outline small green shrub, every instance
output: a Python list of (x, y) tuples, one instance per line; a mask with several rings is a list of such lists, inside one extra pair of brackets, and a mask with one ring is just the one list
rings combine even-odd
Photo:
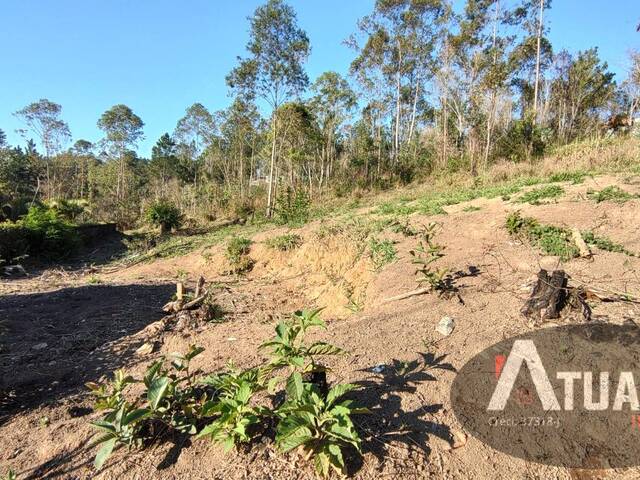
[(564, 189), (557, 185), (550, 185), (529, 191), (525, 193), (519, 198), (517, 200), (518, 203), (528, 203), (536, 205), (540, 203), (541, 200), (558, 198), (564, 194)]
[(298, 248), (302, 243), (302, 239), (299, 235), (295, 234), (284, 234), (282, 235), (276, 236), (269, 239), (265, 242), (268, 247), (274, 249), (281, 251), (289, 251)]
[(415, 272), (419, 277), (417, 281), (419, 285), (427, 284), (430, 289), (444, 293), (448, 289), (450, 284), (448, 274), (448, 270), (444, 268), (434, 269), (431, 265), (444, 256), (444, 251), (445, 247), (435, 242), (434, 238), (438, 229), (438, 224), (432, 222), (423, 227), (417, 247), (409, 252), (412, 258), (412, 263), (418, 266)]
[(251, 240), (243, 237), (232, 237), (227, 244), (225, 256), (229, 263), (233, 273), (242, 273), (250, 270), (254, 262), (249, 256), (250, 249), (252, 242)]
[(376, 270), (379, 270), (387, 264), (393, 262), (396, 258), (397, 252), (393, 241), (388, 239), (380, 240), (372, 237), (369, 242), (370, 257)]
[(48, 259), (56, 259), (66, 257), (80, 246), (81, 242), (76, 230), (72, 224), (61, 218), (56, 210), (40, 206), (34, 206), (29, 209), (27, 214), (19, 223), (27, 229), (27, 235), (29, 243), (29, 254), (36, 255)]
[(306, 192), (302, 189), (295, 191), (290, 187), (288, 187), (277, 199), (275, 212), (276, 214), (276, 222), (280, 224), (285, 224), (295, 226), (299, 226), (305, 224), (309, 219), (311, 202)]
[(538, 246), (545, 254), (550, 255), (558, 256), (565, 261), (575, 257), (579, 256), (579, 250), (573, 241), (571, 233), (569, 230), (559, 227), (541, 224), (536, 220), (530, 217), (522, 217), (520, 212), (513, 212), (506, 218), (506, 229), (511, 235), (523, 237), (533, 244)]
[(183, 217), (179, 208), (174, 204), (167, 200), (159, 200), (148, 207), (146, 215), (147, 219), (153, 226), (159, 226), (162, 234), (178, 228), (182, 225)]
[(588, 191), (587, 194), (588, 198), (593, 199), (596, 203), (600, 203), (604, 201), (611, 201), (617, 203), (624, 203), (639, 196), (633, 195), (623, 190), (616, 186), (609, 186), (598, 192), (594, 191)]
[(75, 222), (87, 212), (90, 204), (85, 200), (75, 200), (71, 199), (69, 200), (63, 199), (61, 200), (53, 201), (48, 204), (49, 208), (56, 210), (61, 217), (69, 221)]

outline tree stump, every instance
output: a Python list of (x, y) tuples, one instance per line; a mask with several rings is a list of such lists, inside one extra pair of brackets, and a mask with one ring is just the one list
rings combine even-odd
[(568, 277), (563, 270), (554, 270), (550, 276), (546, 270), (541, 269), (538, 274), (538, 280), (529, 298), (521, 310), (522, 314), (535, 322), (559, 318), (561, 311), (567, 303), (568, 293), (567, 285), (568, 283)]

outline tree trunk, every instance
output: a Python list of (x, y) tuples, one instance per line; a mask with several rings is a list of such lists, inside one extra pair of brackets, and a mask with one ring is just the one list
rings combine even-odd
[(274, 184), (273, 186), (274, 179), (274, 175), (276, 152), (276, 144), (277, 122), (277, 113), (274, 109), (273, 130), (273, 135), (270, 164), (269, 179), (268, 193), (266, 214), (267, 218), (271, 218), (272, 214), (273, 206)]
[(537, 108), (538, 98), (539, 84), (540, 70), (541, 38), (542, 34), (543, 20), (544, 0), (540, 0), (540, 8), (538, 26), (537, 36), (536, 59), (535, 79), (534, 92), (533, 119), (533, 124), (536, 125), (537, 123)]

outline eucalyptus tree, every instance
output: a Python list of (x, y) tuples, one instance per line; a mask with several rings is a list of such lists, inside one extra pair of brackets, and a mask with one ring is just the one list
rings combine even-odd
[(319, 184), (320, 188), (324, 183), (325, 179), (329, 179), (334, 169), (334, 163), (337, 155), (336, 142), (339, 127), (347, 119), (357, 103), (357, 96), (347, 81), (339, 74), (331, 70), (320, 75), (315, 81), (311, 87), (313, 94), (309, 103), (319, 125), (323, 138)]
[(127, 160), (132, 156), (128, 153), (137, 147), (138, 142), (143, 138), (143, 132), (144, 122), (127, 106), (119, 103), (103, 113), (97, 123), (98, 128), (104, 132), (105, 136), (101, 142), (109, 156), (118, 162), (118, 168), (116, 188), (116, 196), (119, 200), (125, 196), (125, 180)]
[(185, 114), (177, 123), (173, 136), (177, 143), (177, 151), (186, 175), (191, 178), (197, 188), (198, 182), (201, 157), (213, 142), (216, 135), (217, 124), (214, 117), (205, 106), (200, 103), (195, 103), (186, 110)]
[(308, 78), (303, 66), (310, 53), (310, 42), (305, 32), (298, 26), (295, 10), (281, 0), (270, 0), (265, 4), (258, 7), (250, 19), (250, 38), (246, 48), (249, 54), (247, 58), (239, 58), (239, 63), (229, 74), (226, 79), (230, 88), (248, 99), (260, 98), (271, 107), (271, 151), (267, 205), (267, 217), (272, 215), (275, 191), (276, 144), (278, 131), (278, 122), (277, 111), (283, 103), (300, 94), (308, 86)]
[(44, 153), (46, 183), (44, 191), (47, 199), (51, 198), (55, 193), (58, 181), (50, 165), (52, 157), (61, 151), (65, 145), (72, 137), (67, 123), (61, 120), (62, 106), (47, 99), (41, 99), (28, 105), (13, 114), (25, 124), (26, 128), (16, 130), (25, 138), (29, 138), (30, 134), (35, 136), (39, 141)]
[(523, 117), (530, 111), (533, 124), (537, 124), (540, 79), (544, 71), (551, 66), (553, 53), (551, 43), (546, 37), (549, 31), (545, 24), (544, 11), (551, 8), (552, 0), (521, 0), (513, 9), (509, 11), (505, 19), (506, 24), (518, 27), (522, 33), (520, 41), (513, 50), (511, 58), (514, 70), (519, 70), (522, 76), (517, 79), (516, 85), (520, 88)]
[(373, 12), (359, 21), (358, 26), (360, 36), (364, 36), (364, 42), (359, 42), (357, 36), (352, 36), (349, 42), (357, 50), (358, 55), (351, 65), (351, 71), (366, 90), (377, 83), (373, 79), (382, 80), (385, 84), (385, 93), (393, 97), (395, 106), (392, 120), (393, 130), (393, 142), (392, 157), (396, 163), (399, 159), (401, 145), (410, 141), (414, 133), (416, 116), (420, 97), (425, 94), (425, 83), (432, 77), (434, 70), (434, 53), (439, 31), (448, 8), (447, 0), (377, 0)]

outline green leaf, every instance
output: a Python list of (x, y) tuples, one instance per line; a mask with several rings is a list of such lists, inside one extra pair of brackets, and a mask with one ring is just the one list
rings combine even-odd
[(299, 372), (293, 372), (287, 380), (286, 389), (287, 395), (292, 399), (299, 400), (302, 395), (304, 390), (302, 376)]
[(311, 355), (334, 355), (346, 353), (343, 349), (325, 342), (316, 342), (307, 349), (307, 353)]
[(353, 384), (339, 384), (330, 389), (326, 399), (326, 403), (328, 407), (332, 406), (338, 399), (347, 393), (356, 389), (358, 387)]
[(246, 404), (247, 402), (250, 398), (252, 394), (252, 391), (251, 386), (248, 382), (244, 381), (246, 382), (242, 382), (236, 395), (236, 399), (240, 402)]
[(168, 388), (170, 384), (170, 379), (167, 377), (160, 377), (153, 380), (150, 385), (147, 393), (147, 397), (151, 407), (155, 411), (158, 407), (158, 406), (165, 396)]
[(313, 435), (310, 429), (306, 427), (298, 427), (297, 429), (293, 430), (282, 436), (279, 436), (277, 440), (278, 446), (282, 452), (286, 452), (291, 450), (301, 445), (308, 443), (314, 439)]
[(332, 464), (342, 471), (344, 468), (344, 461), (341, 449), (339, 445), (332, 443), (327, 445), (328, 454), (330, 458)]
[(316, 470), (322, 477), (327, 477), (329, 472), (330, 465), (330, 461), (328, 455), (323, 452), (320, 452), (315, 455), (314, 462)]
[(123, 422), (124, 425), (128, 425), (132, 423), (136, 422), (148, 417), (151, 413), (151, 410), (142, 408), (144, 409), (137, 409), (129, 413), (124, 417)]
[(105, 442), (98, 452), (96, 456), (94, 461), (94, 465), (97, 470), (101, 469), (101, 468), (113, 451), (117, 440), (117, 438), (113, 438)]

